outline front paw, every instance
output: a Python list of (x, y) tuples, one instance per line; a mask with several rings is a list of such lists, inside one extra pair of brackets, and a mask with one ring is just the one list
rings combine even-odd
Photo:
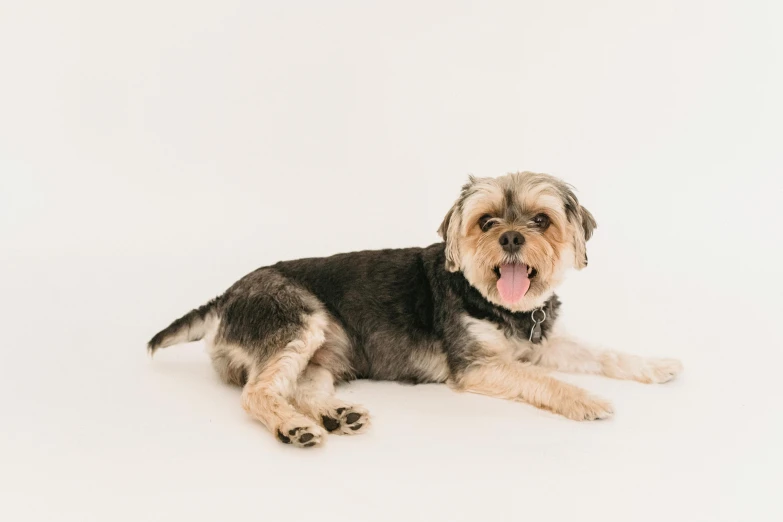
[(581, 421), (590, 420), (598, 420), (610, 418), (614, 413), (614, 408), (610, 402), (602, 398), (590, 395), (586, 394), (575, 397), (570, 397), (554, 407), (553, 411), (573, 420)]
[(644, 360), (638, 376), (638, 380), (645, 383), (664, 383), (673, 380), (678, 374), (682, 372), (683, 367), (680, 361), (675, 359), (661, 358), (650, 358)]

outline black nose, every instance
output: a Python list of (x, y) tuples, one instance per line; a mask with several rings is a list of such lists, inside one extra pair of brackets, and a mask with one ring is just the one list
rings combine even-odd
[(508, 231), (500, 235), (499, 242), (505, 251), (512, 254), (518, 252), (525, 241), (524, 236), (518, 232), (514, 231)]

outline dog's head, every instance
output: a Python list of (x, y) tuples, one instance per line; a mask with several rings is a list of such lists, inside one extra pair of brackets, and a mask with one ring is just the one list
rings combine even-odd
[(565, 272), (571, 268), (581, 269), (587, 265), (586, 242), (591, 236), (596, 224), (592, 214), (580, 205), (571, 187), (557, 178), (544, 174), (522, 172), (495, 178), (471, 178), (440, 226), (439, 233), (445, 241), (446, 269), (452, 272), (461, 271), (469, 282), (489, 301), (514, 311), (530, 310), (542, 305), (562, 281)]

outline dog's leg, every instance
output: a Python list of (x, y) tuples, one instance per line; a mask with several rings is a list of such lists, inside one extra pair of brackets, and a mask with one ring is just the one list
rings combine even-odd
[(526, 402), (538, 407), (549, 410), (575, 420), (592, 420), (608, 418), (613, 414), (613, 408), (608, 401), (592, 396), (583, 389), (548, 376), (544, 370), (522, 363), (491, 360), (472, 365), (465, 370), (455, 379), (453, 386), (460, 391), (467, 391), (495, 397)]
[(370, 419), (368, 411), (361, 406), (341, 401), (334, 396), (334, 376), (329, 370), (311, 361), (298, 381), (294, 396), (294, 401), (299, 410), (303, 412), (323, 425), (329, 433), (344, 434), (354, 434), (363, 433), (369, 427)]
[(570, 338), (563, 336), (557, 336), (548, 340), (537, 348), (531, 360), (542, 366), (566, 372), (599, 374), (612, 378), (634, 380), (645, 383), (663, 383), (674, 379), (682, 370), (682, 364), (677, 359), (649, 358), (609, 351), (603, 351), (590, 348)]
[(296, 410), (289, 401), (294, 396), (297, 382), (313, 354), (324, 342), (324, 328), (326, 320), (322, 314), (315, 313), (296, 339), (290, 342), (261, 368), (253, 372), (243, 390), (242, 403), (246, 411), (261, 422), (276, 435), (280, 441), (302, 447), (318, 446), (325, 438), (326, 432), (309, 418)]

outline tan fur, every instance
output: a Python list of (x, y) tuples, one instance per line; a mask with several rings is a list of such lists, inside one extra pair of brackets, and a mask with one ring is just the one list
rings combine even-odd
[[(439, 230), (445, 241), (446, 269), (460, 272), (489, 301), (513, 311), (529, 311), (542, 306), (561, 283), (568, 269), (586, 267), (586, 243), (596, 225), (591, 213), (579, 204), (570, 187), (549, 175), (524, 172), (496, 178), (472, 178), (459, 199), (446, 216)], [(475, 363), (457, 375), (451, 375), (444, 352), (417, 353), (411, 362), (431, 380), (449, 383), (454, 389), (529, 403), (575, 420), (605, 419), (613, 414), (612, 404), (578, 387), (558, 380), (547, 374), (548, 369), (596, 374), (651, 383), (670, 381), (681, 369), (679, 362), (671, 359), (650, 359), (588, 348), (555, 331), (540, 344), (532, 344), (524, 336), (508, 334), (494, 323), (466, 315), (460, 320), (477, 347)], [(323, 311), (308, 318), (309, 324), (301, 338), (291, 342), (283, 352), (256, 373), (236, 347), (221, 347), (215, 353), (229, 361), (224, 370), (228, 381), (234, 379), (237, 369), (250, 372), (251, 378), (243, 394), (244, 408), (271, 429), (285, 433), (289, 426), (307, 426), (319, 444), (327, 432), (316, 424), (322, 424), (337, 433), (351, 434), (367, 430), (370, 416), (364, 408), (342, 402), (333, 395), (337, 369), (346, 368), (350, 342), (344, 330)], [(523, 298), (517, 303), (503, 302), (498, 292), (495, 268), (509, 261), (498, 240), (507, 230), (521, 233), (526, 242), (514, 261), (535, 267), (537, 274)], [(546, 213), (551, 223), (543, 230), (533, 222), (533, 216)], [(489, 230), (480, 230), (479, 219), (489, 214), (495, 222)], [(351, 426), (345, 418), (348, 413), (362, 419)]]
[(611, 351), (604, 351), (590, 348), (575, 340), (565, 336), (554, 336), (538, 346), (532, 360), (542, 366), (566, 372), (599, 374), (611, 378), (633, 380), (644, 383), (663, 383), (671, 380), (683, 370), (680, 362), (674, 359), (645, 358), (638, 356)]
[[(325, 339), (323, 344), (313, 355), (311, 362), (324, 368), (332, 372), (333, 375), (339, 376), (345, 368), (350, 368), (349, 355), (351, 349), (350, 345), (350, 341), (346, 333), (338, 323), (331, 318), (329, 318), (324, 329)], [(347, 375), (342, 377), (348, 379), (353, 376)]]
[(321, 311), (305, 318), (307, 326), (299, 337), (292, 341), (257, 373), (250, 376), (242, 395), (242, 405), (249, 414), (261, 422), (272, 432), (279, 432), (286, 435), (291, 428), (304, 427), (315, 437), (307, 442), (314, 442), (316, 446), (322, 442), (326, 434), (325, 430), (298, 412), (290, 403), (298, 380), (313, 354), (323, 345), (328, 321), (327, 315)]
[(430, 352), (416, 353), (411, 355), (411, 363), (419, 370), (431, 380), (437, 382), (446, 382), (449, 376), (449, 368), (445, 352), (441, 351), (440, 343), (437, 343)]
[[(495, 178), (472, 178), (468, 196), (458, 201), (447, 215), (439, 231), (446, 241), (447, 268), (452, 271), (461, 270), (465, 276), (489, 301), (515, 311), (527, 311), (540, 307), (552, 294), (562, 281), (567, 269), (584, 267), (584, 256), (585, 232), (581, 220), (584, 213), (590, 214), (574, 200), (577, 216), (570, 220), (565, 211), (563, 197), (565, 185), (550, 176), (526, 172)], [(504, 262), (506, 255), (498, 244), (499, 236), (508, 231), (519, 231), (526, 239), (521, 261), (536, 268), (538, 272), (525, 296), (518, 303), (503, 303), (496, 287), (497, 278), (493, 269)], [(506, 222), (500, 215), (508, 191), (512, 192), (523, 213), (522, 217), (514, 222)], [(550, 226), (542, 232), (528, 220), (538, 213), (545, 213), (551, 220)], [(495, 216), (497, 224), (487, 232), (482, 232), (477, 223), (484, 214)]]
[(461, 319), (471, 337), (483, 348), (487, 357), (494, 356), (499, 358), (506, 362), (525, 360), (533, 353), (533, 345), (522, 338), (514, 337), (508, 338), (498, 326), (491, 322), (477, 319), (466, 315)]
[[(494, 178), (472, 178), (438, 229), (445, 241), (446, 270), (461, 273), (488, 301), (514, 312), (535, 310), (543, 305), (562, 282), (567, 270), (586, 266), (586, 243), (596, 225), (593, 215), (580, 205), (569, 186), (548, 175), (525, 172)], [(303, 299), (313, 312), (301, 318), (305, 325), (293, 340), (284, 336), (268, 359), (254, 357), (243, 347), (221, 341), (220, 322), (214, 312), (204, 314), (201, 308), (190, 313), (200, 315), (161, 341), (160, 346), (204, 338), (216, 369), (224, 381), (243, 386), (242, 407), (285, 442), (305, 448), (323, 443), (328, 430), (340, 434), (363, 433), (370, 425), (370, 416), (365, 408), (335, 398), (335, 380), (352, 379), (350, 356), (353, 348), (346, 332), (316, 298), (308, 295)], [(674, 359), (650, 359), (587, 347), (554, 329), (538, 344), (529, 342), (524, 332), (507, 331), (495, 323), (465, 314), (459, 318), (470, 347), (465, 370), (458, 365), (453, 374), (440, 339), (426, 349), (412, 353), (407, 367), (417, 369), (422, 380), (448, 383), (453, 389), (526, 402), (576, 420), (605, 419), (613, 414), (612, 404), (580, 388), (548, 376), (549, 369), (595, 374), (656, 384), (673, 379), (683, 367)], [(526, 294), (516, 303), (504, 303), (497, 289), (496, 267), (509, 262), (525, 264), (537, 270)], [(518, 231), (525, 238), (522, 248), (511, 254), (504, 252), (499, 240), (503, 232)], [(550, 218), (548, 228), (538, 227), (533, 218), (541, 212)], [(494, 226), (482, 231), (478, 222), (488, 213)]]
[[(466, 278), (489, 301), (513, 311), (529, 311), (542, 306), (562, 282), (567, 271), (572, 268), (580, 269), (587, 265), (586, 244), (596, 226), (592, 213), (580, 205), (570, 186), (548, 175), (524, 172), (494, 178), (472, 178), (438, 230), (446, 242), (447, 270), (462, 271)], [(650, 359), (613, 352), (590, 349), (565, 336), (554, 335), (540, 344), (529, 343), (524, 337), (509, 337), (495, 324), (465, 315), (462, 321), (468, 333), (481, 349), (474, 364), (452, 384), (455, 388), (508, 399), (525, 401), (577, 420), (606, 418), (612, 414), (612, 406), (606, 401), (591, 396), (582, 389), (546, 376), (544, 368), (602, 375), (651, 383), (665, 382), (675, 377), (682, 369), (681, 363), (672, 359)], [(525, 295), (516, 303), (503, 302), (497, 290), (497, 276), (493, 270), (508, 260), (508, 256), (499, 245), (499, 238), (507, 231), (518, 231), (526, 239), (517, 261), (536, 268), (537, 273)], [(537, 213), (545, 213), (550, 218), (550, 226), (543, 231), (531, 221)], [(480, 228), (479, 221), (483, 215), (490, 215), (494, 225), (486, 231)], [(528, 361), (535, 363), (541, 367), (529, 366)], [(513, 205), (515, 212), (506, 211)]]
[(242, 386), (250, 373), (254, 371), (255, 365), (253, 358), (243, 349), (239, 346), (217, 341), (217, 334), (220, 328), (220, 321), (216, 320), (211, 323), (205, 335), (204, 340), (214, 366), (222, 380), (227, 383)]
[(538, 407), (549, 410), (574, 420), (592, 420), (608, 418), (614, 413), (610, 403), (602, 399), (591, 396), (584, 390), (570, 384), (559, 381), (547, 375), (543, 369), (518, 362), (505, 362), (500, 360), (484, 361), (467, 370), (453, 386), (457, 390), (477, 393), (494, 397), (526, 402)]
[[(304, 319), (306, 327), (299, 337), (291, 342), (278, 354), (259, 369), (256, 361), (243, 347), (219, 341), (219, 320), (211, 321), (204, 338), (214, 366), (223, 380), (229, 384), (244, 385), (242, 403), (245, 410), (274, 433), (279, 432), (287, 436), (289, 430), (303, 427), (315, 435), (308, 443), (322, 444), (326, 433), (320, 426), (324, 415), (340, 420), (340, 427), (333, 433), (354, 435), (365, 432), (370, 426), (370, 414), (361, 406), (344, 402), (334, 397), (334, 375), (339, 375), (339, 370), (349, 367), (348, 358), (350, 342), (344, 330), (326, 312), (320, 311)], [(346, 421), (353, 412), (361, 416), (360, 421), (350, 422)]]
[[(317, 422), (322, 422), (324, 417), (329, 417), (340, 422), (339, 428), (331, 433), (353, 435), (365, 432), (370, 426), (370, 419), (369, 412), (363, 407), (341, 401), (335, 397), (334, 380), (333, 374), (328, 370), (316, 364), (310, 363), (297, 384), (294, 396), (294, 403), (298, 409)], [(351, 413), (359, 413), (361, 417), (361, 425), (356, 430), (356, 422), (352, 425), (344, 420)]]
[(470, 335), (483, 350), (482, 357), (453, 383), (453, 387), (458, 390), (474, 392), (495, 397), (526, 402), (576, 420), (589, 420), (602, 419), (611, 416), (613, 410), (610, 403), (602, 399), (590, 396), (586, 391), (546, 375), (546, 370), (520, 361), (532, 355), (535, 345), (523, 339), (514, 337), (509, 338), (493, 323), (466, 316), (462, 319)]

